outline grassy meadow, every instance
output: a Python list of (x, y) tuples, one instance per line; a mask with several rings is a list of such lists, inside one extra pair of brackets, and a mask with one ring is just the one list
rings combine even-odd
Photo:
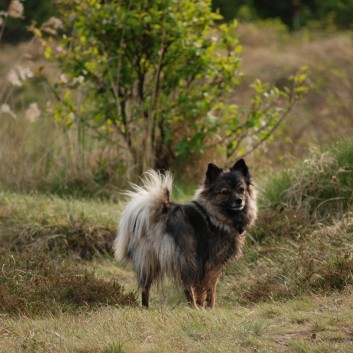
[[(87, 135), (83, 145), (77, 137), (78, 131), (62, 129), (45, 108), (46, 99), (52, 95), (41, 80), (27, 82), (17, 91), (8, 92), (16, 107), (16, 117), (1, 113), (0, 141), (0, 353), (72, 352), (77, 353), (159, 352), (292, 352), (298, 353), (353, 352), (353, 140), (348, 137), (353, 131), (352, 115), (353, 47), (350, 33), (311, 33), (289, 34), (277, 22), (256, 24), (242, 24), (239, 29), (240, 40), (244, 47), (244, 81), (233, 99), (239, 104), (250, 100), (248, 85), (257, 77), (280, 85), (283, 79), (304, 64), (310, 67), (313, 88), (305, 100), (301, 101), (277, 131), (273, 139), (247, 159), (259, 187), (260, 214), (256, 227), (248, 234), (243, 256), (228, 263), (223, 272), (217, 290), (217, 302), (215, 311), (188, 308), (181, 289), (167, 282), (162, 289), (152, 288), (150, 310), (141, 309), (133, 269), (119, 265), (113, 259), (111, 247), (116, 231), (118, 217), (125, 204), (120, 191), (127, 186), (126, 173), (113, 163), (115, 151), (102, 148), (102, 142)], [(190, 161), (177, 175), (173, 199), (183, 202), (189, 198), (202, 178), (204, 166), (218, 156), (206, 151), (199, 161)], [(36, 44), (7, 47), (0, 54), (2, 76), (10, 67), (10, 63), (18, 52), (27, 60), (26, 54), (30, 49), (32, 68), (42, 65), (43, 59)], [(29, 121), (26, 107), (35, 100), (42, 113), (33, 121)], [(47, 67), (52, 76), (56, 68)], [(2, 89), (6, 83), (0, 80)]]
[[(310, 196), (310, 187), (317, 179), (314, 169), (306, 173), (297, 165), (280, 173), (273, 179), (263, 183), (261, 199), (262, 209), (257, 227), (248, 236), (244, 256), (229, 263), (224, 270), (218, 288), (217, 308), (213, 311), (191, 309), (186, 304), (181, 290), (167, 283), (163, 289), (152, 291), (151, 309), (147, 311), (139, 307), (133, 270), (116, 264), (112, 258), (110, 246), (116, 227), (116, 218), (123, 204), (94, 200), (80, 200), (40, 194), (29, 195), (2, 191), (0, 199), (2, 277), (0, 284), (0, 347), (3, 352), (163, 352), (175, 351), (196, 352), (210, 351), (215, 352), (352, 352), (353, 326), (353, 307), (351, 299), (353, 294), (353, 216), (350, 195), (340, 194), (353, 180), (350, 172), (353, 144), (349, 139), (325, 151), (330, 155), (330, 163), (320, 166), (322, 178), (328, 178), (329, 182), (318, 184), (322, 193), (331, 192), (332, 184), (337, 182), (330, 174), (347, 174), (343, 180), (338, 181), (337, 195), (326, 199), (330, 212), (322, 213), (319, 222), (315, 211), (321, 203)], [(296, 198), (304, 204), (297, 208), (291, 202), (294, 191), (288, 192), (295, 185)], [(306, 159), (317, 167), (317, 155), (313, 154)], [(345, 151), (351, 158), (341, 159), (341, 151)], [(278, 181), (289, 177), (285, 184)], [(277, 195), (272, 193), (276, 185)], [(310, 206), (304, 207), (306, 201)]]

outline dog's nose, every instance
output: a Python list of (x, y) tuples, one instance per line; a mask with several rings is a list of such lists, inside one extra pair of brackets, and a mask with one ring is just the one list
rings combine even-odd
[(232, 208), (236, 208), (242, 206), (242, 200), (243, 199), (239, 198), (237, 199), (234, 201), (233, 201), (231, 206)]

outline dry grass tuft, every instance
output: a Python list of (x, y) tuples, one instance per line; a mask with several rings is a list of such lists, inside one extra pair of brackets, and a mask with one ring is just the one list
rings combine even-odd
[[(258, 230), (254, 230), (254, 234), (251, 238), (242, 260), (228, 265), (225, 280), (226, 290), (225, 297), (233, 301), (235, 300), (245, 304), (261, 301), (268, 301), (300, 297), (309, 294), (321, 294), (326, 295), (336, 291), (341, 292), (353, 286), (353, 248), (351, 240), (353, 235), (353, 213), (348, 212), (342, 219), (334, 221), (332, 225), (309, 225), (299, 231), (296, 225), (297, 219), (293, 218), (272, 220), (265, 225), (261, 221), (258, 225)], [(277, 234), (278, 230), (285, 231), (284, 222), (290, 224), (293, 219), (293, 232), (289, 229), (289, 233)], [(273, 235), (267, 237), (262, 232), (262, 225)], [(261, 243), (253, 243), (256, 235)], [(231, 292), (226, 288), (231, 288)]]
[(267, 210), (260, 212), (256, 227), (251, 232), (248, 237), (251, 242), (257, 244), (262, 244), (275, 239), (279, 239), (283, 238), (289, 240), (296, 240), (304, 236), (308, 232), (313, 229), (309, 215), (305, 212), (301, 210), (297, 211), (289, 208), (283, 209)]
[(134, 293), (125, 293), (123, 288), (116, 280), (108, 281), (96, 278), (92, 273), (86, 271), (74, 264), (67, 262), (55, 261), (44, 255), (25, 251), (21, 256), (7, 255), (0, 255), (0, 261), (2, 268), (2, 275), (0, 279), (0, 312), (12, 315), (40, 316), (65, 312), (76, 312), (80, 310), (89, 310), (107, 305), (120, 306), (135, 306), (137, 302)]
[(264, 206), (281, 209), (288, 208), (298, 211), (307, 213), (315, 221), (322, 221), (341, 217), (349, 208), (352, 204), (353, 196), (353, 140), (349, 139), (345, 139), (325, 151), (313, 151), (309, 157), (302, 162), (298, 162), (293, 168), (280, 173), (277, 177), (272, 178), (264, 188), (263, 193)]
[(103, 226), (90, 224), (86, 219), (74, 218), (70, 218), (61, 223), (44, 225), (35, 224), (21, 225), (12, 230), (17, 235), (10, 237), (9, 242), (11, 251), (21, 252), (28, 249), (40, 252), (48, 252), (61, 255), (59, 256), (74, 254), (78, 255), (82, 259), (89, 260), (95, 255), (101, 255), (108, 254), (112, 255), (112, 244), (116, 235), (116, 231)]
[(29, 249), (34, 251), (50, 253), (62, 256), (67, 255), (74, 255), (84, 259), (90, 259), (95, 255), (108, 255), (112, 254), (111, 247), (116, 231), (117, 216), (119, 208), (117, 204), (102, 203), (90, 201), (82, 201), (71, 199), (63, 199), (42, 195), (30, 195), (7, 193), (0, 193), (0, 236), (2, 244), (0, 252), (14, 251), (19, 252)]

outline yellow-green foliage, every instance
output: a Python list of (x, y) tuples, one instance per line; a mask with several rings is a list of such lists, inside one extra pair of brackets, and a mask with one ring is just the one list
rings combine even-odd
[(50, 42), (47, 56), (54, 59), (67, 79), (56, 86), (56, 95), (61, 97), (55, 107), (55, 118), (66, 128), (78, 128), (80, 143), (84, 144), (85, 136), (92, 130), (108, 144), (119, 147), (119, 162), (126, 169), (136, 168), (139, 173), (149, 168), (169, 168), (218, 145), (219, 151), (227, 158), (233, 158), (235, 152), (246, 149), (245, 137), (254, 140), (255, 144), (268, 140), (296, 102), (308, 91), (307, 76), (303, 71), (290, 77), (287, 87), (267, 85), (257, 79), (252, 86), (254, 92), (251, 104), (245, 110), (227, 101), (239, 84), (241, 48), (236, 31), (237, 23), (215, 24), (220, 16), (211, 12), (210, 0), (197, 2), (187, 0), (180, 2), (165, 0), (150, 2), (135, 0), (133, 7), (129, 2), (119, 1), (102, 3), (98, 1), (66, 1), (62, 9), (63, 19), (70, 30), (62, 37), (61, 45), (55, 48)]

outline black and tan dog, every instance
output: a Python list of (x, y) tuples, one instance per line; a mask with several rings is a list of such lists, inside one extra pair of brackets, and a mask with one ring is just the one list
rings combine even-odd
[(168, 172), (163, 175), (154, 171), (146, 171), (142, 186), (133, 185), (134, 190), (126, 193), (131, 198), (121, 217), (118, 235), (114, 244), (115, 256), (120, 261), (133, 263), (137, 276), (138, 284), (142, 291), (142, 305), (148, 308), (150, 287), (154, 281), (162, 282), (165, 275), (183, 284), (188, 303), (202, 308), (205, 304), (212, 309), (215, 305), (215, 288), (223, 265), (230, 259), (241, 252), (245, 231), (254, 224), (257, 212), (255, 188), (245, 161), (241, 159), (232, 166), (229, 172), (225, 172), (213, 164), (209, 164), (204, 183), (198, 191), (192, 201), (184, 205), (177, 204), (170, 201), (172, 178)]

